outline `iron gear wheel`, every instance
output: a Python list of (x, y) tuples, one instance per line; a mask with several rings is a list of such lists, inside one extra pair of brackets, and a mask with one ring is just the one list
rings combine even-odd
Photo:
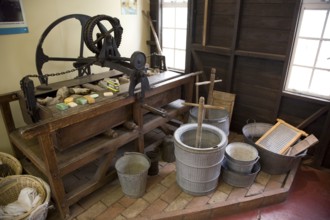
[[(87, 47), (93, 52), (97, 54), (100, 53), (101, 48), (102, 44), (102, 39), (103, 41), (105, 37), (110, 35), (114, 38), (116, 45), (117, 49), (120, 46), (122, 38), (123, 28), (121, 27), (119, 19), (111, 17), (112, 16), (102, 15), (98, 15), (89, 19), (84, 28), (83, 35), (84, 41)], [(110, 23), (112, 27), (109, 31), (102, 25), (101, 24), (102, 21), (106, 21)], [(93, 35), (95, 27), (96, 25), (99, 29), (100, 33), (97, 33), (96, 38), (97, 39), (93, 40)], [(113, 33), (113, 37), (111, 34)]]

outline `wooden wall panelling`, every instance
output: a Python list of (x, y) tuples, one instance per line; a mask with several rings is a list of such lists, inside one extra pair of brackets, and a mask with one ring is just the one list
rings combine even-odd
[[(222, 79), (222, 82), (214, 84), (214, 90), (225, 90), (226, 86), (226, 80), (228, 69), (229, 61), (229, 57), (227, 56), (217, 54), (213, 53), (197, 52), (196, 51), (195, 56), (198, 61), (196, 62), (200, 63), (200, 67), (201, 67), (204, 73), (199, 76), (199, 81), (207, 81), (211, 78), (210, 77), (211, 68), (216, 68), (216, 79)], [(208, 92), (208, 85), (204, 85), (206, 86), (200, 86), (199, 88), (199, 92), (200, 96), (204, 96), (206, 99)]]
[(204, 1), (196, 0), (194, 0), (193, 3), (194, 8), (192, 9), (195, 17), (194, 22), (195, 23), (190, 25), (194, 26), (194, 28), (193, 30), (191, 42), (194, 43), (202, 44), (203, 36), (203, 31), (204, 13)]
[(223, 47), (230, 48), (232, 47), (232, 41), (234, 40), (234, 36), (236, 32), (234, 29), (235, 25), (236, 5), (236, 0), (230, 0), (226, 1), (220, 0), (212, 0), (211, 4), (209, 16), (210, 17), (209, 22), (210, 29), (209, 30), (208, 44), (210, 45)]
[[(207, 78), (209, 70), (214, 64), (217, 69), (217, 77), (225, 80), (218, 89), (237, 94), (233, 116), (231, 130), (239, 132), (248, 119), (273, 123), (277, 117), (283, 118), (295, 126), (299, 125), (311, 117), (304, 130), (314, 133), (323, 140), (321, 150), (316, 152), (315, 159), (320, 164), (330, 165), (330, 155), (328, 135), (330, 127), (326, 112), (316, 116), (314, 114), (328, 104), (324, 102), (317, 102), (311, 99), (295, 96), (290, 96), (282, 92), (292, 47), (302, 0), (209, 0), (211, 7), (209, 14), (208, 39), (207, 44), (203, 46), (201, 40), (201, 33), (196, 30), (203, 30), (203, 17), (204, 1), (194, 0), (190, 11), (196, 15), (191, 25), (194, 29), (188, 37), (187, 46), (191, 50), (187, 58), (192, 60), (187, 71), (205, 70), (204, 75), (199, 77)], [(234, 36), (230, 45), (230, 36)]]
[[(290, 31), (287, 25), (281, 26), (283, 20), (288, 22), (291, 24), (295, 4), (294, 2), (264, 1), (243, 1), (242, 6), (242, 21), (240, 29), (240, 37), (238, 41), (238, 48), (241, 50), (254, 51), (277, 54), (285, 54), (286, 52)], [(264, 22), (259, 22), (264, 19), (269, 22), (266, 26)]]
[(330, 129), (330, 104), (327, 105), (328, 109), (327, 117), (325, 123), (323, 127), (323, 131), (322, 136), (320, 138), (320, 147), (316, 150), (315, 154), (315, 158), (314, 163), (316, 166), (323, 166), (329, 168), (330, 166), (330, 137), (329, 133)]
[(303, 99), (298, 99), (294, 97), (288, 96), (282, 97), (282, 98), (278, 115), (278, 116), (284, 120), (291, 122), (292, 124), (297, 126), (301, 123), (307, 118), (309, 117), (324, 106), (324, 104), (320, 103), (309, 102)]
[[(233, 118), (234, 118), (234, 124), (232, 128), (239, 131), (247, 119), (253, 119), (257, 121), (269, 122), (273, 123), (276, 118), (277, 112), (274, 112), (276, 100), (281, 89), (280, 83), (283, 65), (283, 61), (278, 61), (249, 57), (237, 57), (235, 62), (233, 91), (236, 95), (236, 100)], [(239, 109), (239, 108), (245, 109), (243, 111)]]

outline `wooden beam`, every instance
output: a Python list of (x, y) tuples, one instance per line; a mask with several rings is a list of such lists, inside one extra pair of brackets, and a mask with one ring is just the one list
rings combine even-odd
[(202, 41), (202, 45), (205, 46), (206, 44), (207, 39), (208, 23), (208, 18), (209, 4), (209, 0), (205, 0), (204, 9), (203, 27)]
[(302, 129), (306, 128), (306, 127), (317, 119), (326, 112), (329, 111), (328, 107), (326, 106), (322, 108), (317, 111), (297, 126), (297, 128)]
[[(239, 34), (239, 26), (241, 11), (241, 0), (238, 0), (236, 4), (235, 18), (233, 40), (232, 39), (231, 51), (235, 51), (237, 46), (237, 38)], [(232, 88), (232, 80), (234, 75), (233, 71), (234, 73), (235, 57), (235, 52), (232, 52), (230, 56), (229, 66), (228, 71), (226, 77), (225, 87), (227, 92), (230, 92)]]

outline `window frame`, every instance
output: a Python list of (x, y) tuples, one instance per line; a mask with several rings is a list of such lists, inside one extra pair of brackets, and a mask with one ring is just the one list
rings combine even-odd
[(302, 25), (304, 10), (327, 10), (325, 21), (328, 23), (330, 22), (330, 7), (329, 2), (322, 2), (314, 0), (304, 0), (299, 11), (299, 18), (297, 23), (297, 27), (293, 42), (293, 48), (289, 60), (286, 73), (286, 77), (283, 86), (283, 93), (304, 97), (312, 99), (320, 100), (330, 102), (330, 95), (326, 96), (306, 91), (300, 91), (288, 88), (290, 76), (291, 76), (291, 72), (292, 66), (300, 66), (302, 65), (293, 64), (294, 58), (296, 52), (299, 39), (317, 39), (320, 41), (318, 45), (316, 57), (314, 63), (312, 67), (312, 72), (311, 77), (309, 80), (309, 87), (310, 87), (313, 77), (315, 69), (322, 69), (330, 72), (330, 69), (316, 67), (317, 59), (319, 55), (322, 42), (326, 41), (330, 42), (330, 39), (325, 39), (323, 35), (325, 30), (326, 24), (323, 28), (321, 38), (303, 37), (299, 37), (300, 30)]
[[(162, 20), (160, 29), (161, 37), (161, 44), (163, 52), (164, 50), (165, 49), (169, 49), (173, 50), (174, 56), (174, 60), (175, 58), (175, 51), (180, 51), (185, 53), (184, 64), (183, 69), (179, 69), (174, 67), (169, 66), (167, 61), (166, 59), (166, 64), (167, 68), (173, 71), (178, 72), (184, 73), (186, 69), (186, 65), (187, 59), (186, 60), (187, 53), (187, 49), (186, 44), (187, 46), (188, 28), (188, 14), (189, 2), (190, 1), (186, 0), (186, 3), (176, 2), (176, 1), (173, 3), (167, 3), (163, 1), (165, 0), (161, 0), (161, 20)], [(173, 4), (179, 7), (186, 7), (187, 11), (187, 25), (185, 29), (183, 28), (174, 27), (174, 28), (165, 27), (164, 29), (163, 24), (163, 9), (167, 7), (173, 5)], [(185, 49), (177, 48), (175, 46), (175, 42), (174, 43), (174, 47), (164, 47), (163, 44), (164, 39), (163, 38), (163, 30), (166, 29), (174, 29), (176, 35), (176, 31), (179, 30), (186, 30), (186, 42)], [(175, 67), (175, 62), (174, 65)], [(175, 36), (174, 39), (175, 40)]]

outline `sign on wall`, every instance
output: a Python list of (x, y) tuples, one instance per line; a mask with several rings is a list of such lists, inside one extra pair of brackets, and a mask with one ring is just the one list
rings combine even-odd
[(137, 0), (121, 0), (121, 11), (123, 15), (136, 15), (137, 13)]
[(0, 34), (15, 34), (26, 33), (28, 32), (28, 28), (26, 23), (25, 16), (22, 3), (22, 0), (0, 0)]

